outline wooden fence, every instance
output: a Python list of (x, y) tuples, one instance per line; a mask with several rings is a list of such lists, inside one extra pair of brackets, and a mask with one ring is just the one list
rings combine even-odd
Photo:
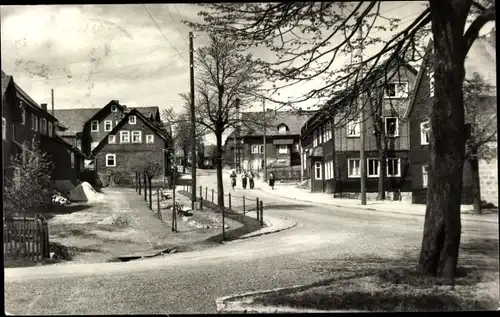
[(4, 259), (20, 258), (21, 257), (29, 260), (38, 261), (50, 257), (49, 246), (49, 238), (47, 222), (42, 217), (30, 218), (26, 218), (26, 222), (23, 218), (16, 217), (12, 218), (4, 218), (4, 230), (3, 234), (4, 242)]

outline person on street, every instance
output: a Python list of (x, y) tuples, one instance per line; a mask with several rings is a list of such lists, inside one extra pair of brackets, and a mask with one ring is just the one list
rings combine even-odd
[(235, 171), (233, 170), (230, 176), (231, 180), (231, 184), (233, 189), (235, 188), (236, 184), (236, 180), (237, 176)]
[(254, 176), (255, 178), (253, 171), (250, 171), (249, 176), (249, 185), (250, 189), (253, 189), (254, 187)]
[(269, 184), (272, 189), (273, 191), (274, 189), (275, 177), (273, 172), (270, 172), (269, 177)]
[(242, 185), (243, 189), (246, 189), (247, 183), (247, 178), (248, 176), (246, 171), (243, 171), (241, 176), (242, 180)]

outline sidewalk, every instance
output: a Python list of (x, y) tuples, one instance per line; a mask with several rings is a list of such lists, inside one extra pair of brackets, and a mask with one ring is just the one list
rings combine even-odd
[(297, 223), (296, 221), (291, 219), (285, 218), (277, 218), (270, 216), (266, 215), (264, 218), (264, 222), (266, 223), (265, 227), (259, 230), (243, 235), (238, 239), (245, 239), (271, 233), (275, 233), (281, 231), (294, 227)]
[[(414, 204), (406, 202), (396, 201), (367, 201), (367, 205), (363, 206), (358, 199), (337, 198), (333, 198), (332, 194), (320, 193), (313, 193), (308, 189), (301, 189), (291, 184), (283, 184), (277, 183), (274, 190), (267, 186), (261, 181), (258, 189), (267, 193), (286, 198), (305, 202), (309, 202), (330, 205), (338, 207), (342, 207), (381, 211), (414, 215), (425, 216), (426, 208), (426, 204)], [(469, 220), (483, 222), (498, 222), (498, 213), (479, 215), (471, 214), (473, 210), (472, 205), (461, 205), (462, 220)]]

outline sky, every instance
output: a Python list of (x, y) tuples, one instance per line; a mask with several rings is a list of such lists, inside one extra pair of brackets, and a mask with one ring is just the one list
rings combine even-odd
[[(189, 64), (188, 29), (180, 20), (199, 20), (197, 13), (200, 8), (195, 4), (178, 4), (71, 5), (43, 5), (1, 6), (1, 69), (9, 75), (38, 103), (50, 103), (53, 88), (55, 109), (82, 108), (101, 108), (111, 100), (118, 100), (129, 107), (140, 106), (158, 106), (162, 109), (173, 107), (176, 112), (182, 111), (184, 103), (178, 93), (189, 92)], [(401, 27), (407, 26), (425, 9), (419, 1), (392, 1), (383, 3), (381, 13), (401, 18)], [(280, 99), (295, 98), (322, 83), (311, 81), (280, 92)], [(202, 34), (195, 34), (194, 49), (209, 44), (208, 38)], [(265, 48), (256, 48), (251, 51), (260, 58), (270, 53)], [(389, 32), (380, 36), (385, 39), (391, 36)], [(312, 101), (298, 106), (309, 107)]]

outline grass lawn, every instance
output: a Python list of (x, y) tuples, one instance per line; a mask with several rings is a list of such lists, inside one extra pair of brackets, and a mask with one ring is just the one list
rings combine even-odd
[(485, 239), (481, 241), (467, 242), (463, 243), (460, 258), (458, 277), (453, 286), (445, 285), (439, 278), (422, 277), (417, 273), (414, 264), (418, 260), (416, 252), (409, 254), (398, 263), (393, 260), (375, 259), (346, 259), (332, 262), (330, 269), (338, 273), (336, 278), (305, 286), (297, 290), (280, 291), (253, 298), (252, 305), (278, 307), (289, 307), (301, 309), (375, 311), (389, 312), (394, 311), (452, 311), (475, 310), (496, 310), (499, 306), (498, 240)]

